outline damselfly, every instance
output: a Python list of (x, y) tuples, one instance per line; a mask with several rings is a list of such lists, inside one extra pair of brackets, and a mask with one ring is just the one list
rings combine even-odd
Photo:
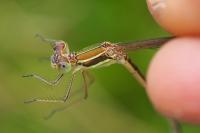
[(49, 85), (56, 86), (62, 78), (66, 72), (72, 71), (72, 76), (68, 87), (66, 93), (62, 99), (41, 99), (37, 98), (30, 100), (26, 101), (26, 103), (37, 102), (65, 102), (68, 100), (72, 87), (73, 82), (76, 74), (77, 72), (81, 72), (84, 80), (84, 90), (85, 95), (84, 98), (86, 99), (88, 96), (88, 88), (92, 81), (91, 77), (88, 70), (91, 69), (108, 66), (112, 64), (118, 63), (124, 66), (137, 80), (143, 87), (146, 87), (146, 83), (145, 78), (141, 72), (136, 65), (132, 62), (130, 58), (128, 57), (127, 52), (132, 51), (133, 51), (145, 48), (153, 48), (158, 47), (162, 45), (166, 42), (170, 40), (172, 37), (161, 38), (143, 41), (134, 42), (128, 43), (117, 43), (105, 42), (98, 44), (100, 45), (80, 52), (75, 52), (71, 53), (69, 50), (69, 47), (67, 43), (61, 40), (53, 40), (45, 38), (37, 33), (37, 37), (38, 37), (43, 41), (49, 43), (52, 47), (54, 52), (52, 56), (51, 57), (51, 66), (56, 69), (60, 70), (61, 74), (59, 74), (57, 78), (53, 81), (49, 81), (36, 74), (25, 75), (22, 77), (33, 77)]
[[(69, 98), (71, 92), (73, 81), (74, 83), (75, 75), (79, 72), (81, 72), (83, 78), (84, 84), (84, 99), (88, 98), (88, 87), (92, 84), (93, 80), (88, 70), (93, 69), (99, 67), (108, 66), (117, 63), (123, 65), (141, 85), (145, 88), (146, 86), (146, 81), (144, 76), (134, 62), (132, 62), (127, 53), (131, 51), (134, 51), (146, 48), (154, 48), (159, 47), (171, 39), (173, 38), (171, 37), (160, 38), (134, 42), (126, 43), (121, 43), (101, 42), (98, 46), (79, 52), (70, 52), (69, 47), (67, 43), (61, 40), (55, 40), (47, 39), (40, 35), (37, 35), (42, 41), (47, 42), (52, 46), (54, 52), (51, 58), (51, 66), (56, 69), (61, 70), (62, 73), (53, 81), (49, 81), (36, 74), (24, 75), (24, 77), (33, 77), (44, 82), (45, 83), (53, 86), (57, 85), (62, 78), (66, 72), (72, 71), (72, 76), (68, 88), (67, 86), (66, 94), (64, 94), (63, 98), (59, 99), (43, 99), (37, 98), (26, 101), (26, 103), (39, 102), (66, 102)], [(174, 120), (172, 125), (176, 125), (175, 126), (174, 130), (178, 130), (178, 126)], [(51, 114), (64, 109), (60, 108), (61, 109), (54, 110)]]

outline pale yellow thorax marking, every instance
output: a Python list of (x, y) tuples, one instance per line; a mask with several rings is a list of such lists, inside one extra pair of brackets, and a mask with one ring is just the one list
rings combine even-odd
[(101, 55), (105, 53), (106, 49), (102, 47), (96, 47), (96, 48), (85, 51), (82, 52), (77, 54), (77, 58), (78, 62), (85, 62), (93, 59), (96, 58)]

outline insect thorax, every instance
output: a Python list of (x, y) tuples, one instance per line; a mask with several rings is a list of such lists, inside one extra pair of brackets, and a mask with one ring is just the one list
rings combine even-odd
[(102, 44), (102, 48), (103, 46), (106, 50), (105, 54), (110, 58), (114, 59), (115, 60), (120, 63), (122, 61), (126, 59), (127, 59), (127, 54), (125, 52), (124, 48), (121, 47), (121, 46), (114, 44), (113, 44), (109, 42), (105, 42)]

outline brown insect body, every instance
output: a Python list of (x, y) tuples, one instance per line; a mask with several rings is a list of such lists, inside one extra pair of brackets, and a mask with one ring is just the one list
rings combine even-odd
[(59, 48), (61, 47), (58, 44), (57, 47), (59, 47), (54, 50), (54, 54), (52, 57), (52, 64), (57, 67), (53, 67), (56, 68), (60, 68), (60, 62), (66, 62), (66, 63), (71, 65), (74, 70), (77, 71), (81, 69), (81, 68), (90, 69), (99, 66), (107, 66), (117, 62), (119, 63), (122, 62), (127, 59), (127, 55), (125, 52), (124, 48), (118, 45), (110, 43), (111, 42), (103, 42), (102, 44), (96, 47), (95, 48), (80, 52), (81, 53), (69, 53), (63, 52), (64, 47)]

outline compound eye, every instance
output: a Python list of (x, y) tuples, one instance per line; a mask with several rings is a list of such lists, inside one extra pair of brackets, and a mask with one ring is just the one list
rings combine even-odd
[(60, 67), (65, 68), (66, 68), (66, 64), (65, 66), (64, 64)]
[(56, 54), (55, 54), (51, 56), (51, 63), (56, 64), (59, 62), (58, 58), (60, 57)]
[(65, 62), (61, 62), (60, 64), (60, 68), (63, 69), (64, 69), (68, 66), (67, 65)]

